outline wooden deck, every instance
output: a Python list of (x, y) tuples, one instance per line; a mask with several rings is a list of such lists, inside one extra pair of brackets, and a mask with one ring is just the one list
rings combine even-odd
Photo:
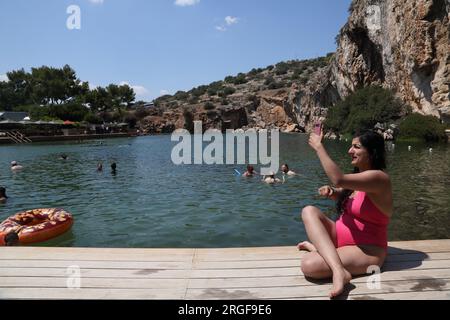
[[(298, 252), (295, 247), (216, 249), (130, 249), (2, 247), (0, 251), (0, 299), (200, 299), (284, 299), (326, 299), (331, 286), (329, 282), (313, 283), (304, 278), (299, 267), (303, 253)], [(341, 299), (450, 299), (450, 240), (390, 243), (389, 256), (383, 270), (380, 289), (370, 289), (367, 284), (368, 277), (355, 278)], [(76, 270), (73, 266), (78, 266), (80, 271), (79, 289), (69, 289), (67, 284), (77, 287)]]

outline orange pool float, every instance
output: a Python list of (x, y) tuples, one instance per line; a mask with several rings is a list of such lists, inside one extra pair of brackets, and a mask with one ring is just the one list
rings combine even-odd
[(7, 234), (14, 231), (18, 234), (20, 244), (29, 244), (46, 241), (62, 234), (69, 230), (73, 224), (73, 218), (71, 214), (59, 208), (52, 208), (48, 209), (36, 209), (18, 213), (8, 218), (0, 224), (0, 245), (5, 245), (4, 238)]

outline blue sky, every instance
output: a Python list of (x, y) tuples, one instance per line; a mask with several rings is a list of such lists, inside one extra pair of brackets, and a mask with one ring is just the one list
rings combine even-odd
[[(179, 90), (188, 90), (196, 86), (222, 79), (226, 76), (249, 71), (253, 68), (264, 67), (284, 60), (314, 58), (336, 50), (334, 38), (347, 20), (350, 0), (38, 0), (0, 0), (0, 37), (2, 45), (0, 56), (0, 80), (4, 78), (6, 72), (21, 68), (28, 69), (44, 65), (59, 67), (68, 64), (76, 70), (79, 78), (93, 86), (105, 86), (111, 83), (127, 83), (134, 87), (139, 99), (150, 100), (166, 92), (172, 94)], [(80, 29), (68, 30), (67, 23), (69, 16), (67, 8), (73, 4), (80, 8)]]

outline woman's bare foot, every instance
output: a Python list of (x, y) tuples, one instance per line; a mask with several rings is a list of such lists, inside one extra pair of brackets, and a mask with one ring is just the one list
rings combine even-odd
[(343, 268), (342, 271), (333, 273), (333, 287), (330, 293), (330, 298), (334, 298), (337, 297), (343, 293), (345, 285), (347, 285), (352, 280), (352, 276), (347, 270)]
[(306, 241), (299, 243), (297, 246), (298, 250), (301, 251), (303, 250), (304, 251), (314, 252), (317, 251), (317, 250), (313, 244), (307, 241)]

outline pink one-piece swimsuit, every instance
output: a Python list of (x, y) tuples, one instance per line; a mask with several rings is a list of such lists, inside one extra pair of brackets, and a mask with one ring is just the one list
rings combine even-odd
[(357, 192), (354, 198), (349, 198), (344, 205), (344, 212), (343, 214), (336, 223), (337, 246), (338, 248), (346, 246), (359, 245), (371, 245), (381, 247), (387, 249), (387, 228), (390, 219), (377, 208), (366, 194), (365, 192)]

